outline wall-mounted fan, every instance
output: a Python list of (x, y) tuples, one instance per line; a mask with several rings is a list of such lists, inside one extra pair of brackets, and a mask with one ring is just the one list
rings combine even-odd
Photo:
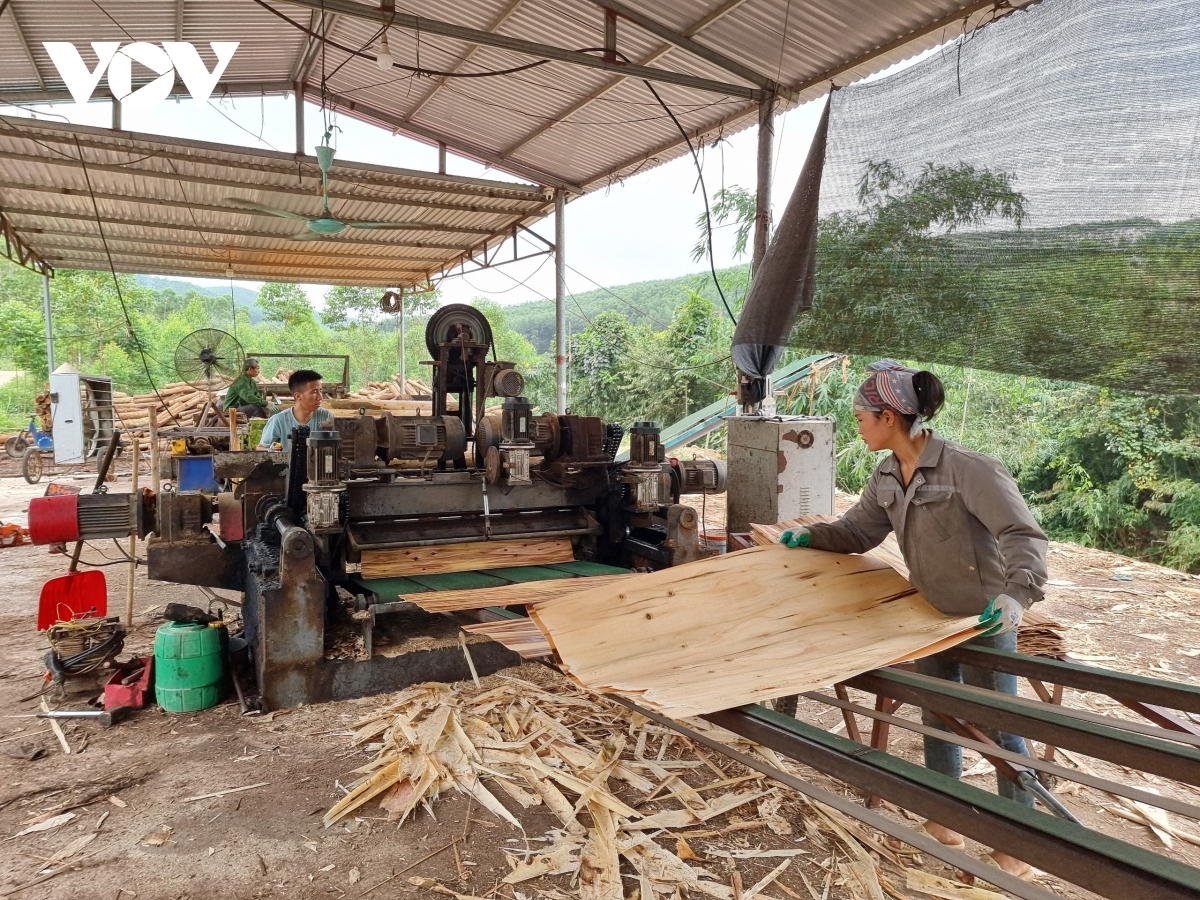
[(239, 342), (230, 333), (216, 329), (200, 329), (185, 336), (180, 342), (175, 352), (175, 368), (179, 378), (199, 390), (214, 391), (225, 387), (242, 373), (245, 354)]
[(234, 198), (227, 198), (226, 202), (244, 209), (250, 209), (281, 217), (304, 222), (308, 231), (293, 236), (292, 240), (316, 240), (336, 236), (349, 228), (376, 229), (417, 229), (428, 226), (419, 222), (383, 222), (345, 221), (334, 216), (330, 208), (328, 193), (328, 176), (336, 152), (327, 144), (331, 133), (326, 131), (322, 145), (315, 148), (315, 152), (321, 172), (322, 211), (319, 217), (311, 217)]

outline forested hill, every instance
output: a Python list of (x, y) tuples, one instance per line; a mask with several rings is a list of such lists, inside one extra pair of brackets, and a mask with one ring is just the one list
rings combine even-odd
[[(137, 283), (154, 291), (171, 291), (180, 296), (186, 296), (190, 291), (209, 297), (229, 297), (229, 288), (217, 286), (203, 286), (189, 281), (158, 276), (136, 275)], [(239, 307), (246, 308), (249, 312), (251, 323), (258, 324), (263, 318), (262, 310), (256, 305), (258, 292), (242, 286), (234, 285), (235, 304)]]
[[(633, 324), (646, 324), (655, 331), (662, 330), (671, 320), (676, 309), (687, 297), (687, 290), (697, 291), (720, 307), (720, 301), (710, 273), (698, 273), (680, 277), (638, 282), (580, 293), (567, 297), (567, 312), (571, 332), (576, 333), (587, 327), (587, 322), (603, 311), (612, 310), (620, 312)], [(553, 342), (555, 327), (555, 310), (552, 300), (538, 300), (504, 307), (507, 324), (528, 339), (540, 353), (548, 352)], [(732, 304), (734, 294), (741, 296), (748, 273), (748, 265), (741, 265), (718, 271), (723, 289)]]

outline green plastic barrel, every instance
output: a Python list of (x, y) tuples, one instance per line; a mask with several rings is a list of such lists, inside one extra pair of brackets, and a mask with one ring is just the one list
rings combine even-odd
[(158, 704), (166, 711), (175, 713), (194, 712), (214, 706), (219, 701), (224, 673), (224, 641), (227, 630), (222, 626), (214, 627), (202, 624), (167, 622), (156, 631), (154, 650), (155, 662), (155, 692)]

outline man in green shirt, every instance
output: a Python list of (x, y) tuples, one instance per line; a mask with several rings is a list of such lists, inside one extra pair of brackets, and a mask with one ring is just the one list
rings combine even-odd
[(244, 362), (243, 373), (231, 383), (226, 392), (222, 409), (228, 410), (234, 407), (243, 418), (267, 418), (269, 414), (266, 400), (255, 381), (260, 371), (259, 361), (252, 357), (247, 357)]

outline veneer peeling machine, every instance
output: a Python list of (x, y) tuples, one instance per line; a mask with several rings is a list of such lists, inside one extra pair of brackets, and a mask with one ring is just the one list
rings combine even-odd
[[(243, 617), (261, 698), (271, 708), (392, 690), (422, 680), (458, 680), (469, 676), (454, 622), (422, 614), (402, 597), (416, 592), (640, 568), (657, 569), (694, 560), (701, 555), (700, 520), (695, 510), (679, 503), (681, 494), (724, 492), (726, 471), (722, 461), (666, 459), (655, 422), (636, 422), (630, 431), (630, 460), (613, 462), (624, 435), (622, 426), (589, 416), (536, 412), (524, 394), (524, 378), (511, 363), (495, 359), (490, 325), (478, 309), (449, 304), (432, 315), (425, 333), (433, 370), (432, 415), (340, 414), (331, 431), (296, 430), (289, 452), (254, 450), (216, 453), (213, 474), (226, 489), (214, 496), (193, 490), (37, 498), (30, 506), (30, 533), (48, 543), (135, 533), (149, 537), (146, 552), (151, 579), (245, 592)], [(362, 556), (370, 551), (554, 537), (569, 538), (576, 562), (560, 566), (489, 570), (422, 577), (363, 578)], [(518, 661), (511, 651), (489, 642), (472, 645), (472, 659), (481, 675)], [(345, 620), (362, 633), (353, 653), (331, 651), (332, 635)]]

